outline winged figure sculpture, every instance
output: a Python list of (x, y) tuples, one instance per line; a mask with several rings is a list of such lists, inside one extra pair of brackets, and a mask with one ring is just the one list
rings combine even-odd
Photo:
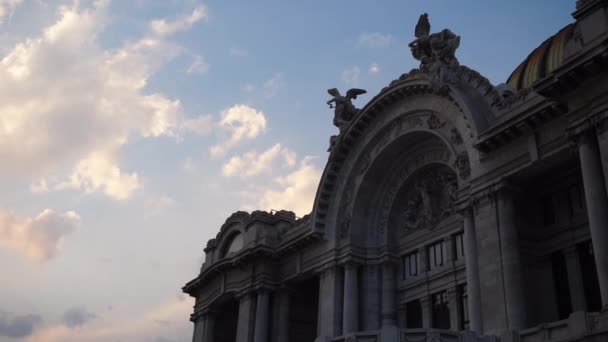
[(334, 109), (334, 117), (333, 124), (341, 130), (354, 117), (358, 110), (352, 103), (352, 100), (356, 99), (358, 95), (365, 94), (366, 90), (354, 88), (348, 90), (345, 96), (342, 96), (337, 88), (328, 89), (328, 93), (334, 97), (326, 102), (330, 107)]

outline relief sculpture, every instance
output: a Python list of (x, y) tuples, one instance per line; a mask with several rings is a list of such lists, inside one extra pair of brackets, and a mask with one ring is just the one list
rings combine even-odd
[(450, 172), (436, 170), (419, 176), (411, 182), (410, 188), (406, 190), (405, 201), (405, 206), (400, 219), (405, 230), (428, 229), (432, 229), (443, 219), (453, 213), (453, 204), (455, 200), (457, 185), (456, 176)]

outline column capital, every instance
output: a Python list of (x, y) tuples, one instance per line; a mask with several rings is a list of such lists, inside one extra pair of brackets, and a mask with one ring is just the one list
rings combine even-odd
[(608, 111), (604, 110), (586, 116), (571, 123), (569, 127), (566, 129), (566, 133), (571, 143), (571, 146), (575, 148), (582, 143), (592, 142), (595, 141), (597, 134), (604, 132), (608, 129)]

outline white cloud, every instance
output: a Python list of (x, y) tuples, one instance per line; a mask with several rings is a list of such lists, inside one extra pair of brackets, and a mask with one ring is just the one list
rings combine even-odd
[(239, 57), (244, 57), (249, 55), (248, 51), (240, 48), (234, 47), (233, 47), (229, 49), (229, 54), (230, 56)]
[(193, 61), (189, 67), (186, 72), (189, 74), (202, 74), (208, 71), (209, 68), (209, 64), (205, 62), (205, 61), (202, 56), (198, 55), (194, 55)]
[(191, 132), (198, 135), (206, 135), (210, 134), (213, 128), (213, 121), (211, 115), (202, 115), (197, 117), (193, 118), (184, 119), (182, 123), (182, 128), (184, 131)]
[(269, 99), (272, 98), (277, 95), (278, 91), (285, 86), (285, 82), (282, 73), (275, 73), (272, 78), (264, 82), (263, 87), (265, 97)]
[(376, 63), (372, 63), (369, 68), (368, 71), (370, 74), (375, 74), (379, 72), (380, 72), (380, 66)]
[[(135, 172), (123, 172), (117, 162), (120, 149), (133, 137), (177, 136), (185, 130), (197, 133), (206, 132), (207, 118), (185, 119), (180, 101), (171, 99), (160, 93), (145, 94), (145, 87), (151, 76), (169, 61), (185, 51), (166, 38), (170, 33), (189, 28), (193, 23), (204, 17), (205, 8), (199, 8), (180, 21), (170, 22), (161, 20), (154, 24), (156, 36), (145, 36), (128, 42), (118, 49), (106, 50), (99, 46), (97, 38), (105, 26), (107, 2), (97, 0), (91, 8), (61, 7), (59, 19), (44, 30), (40, 36), (26, 39), (16, 44), (0, 61), (0, 157), (4, 166), (0, 171), (0, 176), (33, 177), (41, 180), (30, 189), (37, 191), (70, 187), (90, 191), (100, 191), (114, 198), (124, 199), (141, 185)], [(48, 179), (64, 179), (71, 174), (66, 180), (53, 185)]]
[(137, 173), (124, 174), (116, 164), (114, 153), (105, 151), (96, 151), (88, 157), (79, 161), (72, 174), (67, 181), (57, 185), (56, 188), (60, 190), (70, 188), (82, 190), (89, 193), (100, 191), (108, 196), (117, 200), (124, 200), (130, 197), (133, 192), (142, 186)]
[(219, 123), (220, 129), (228, 134), (228, 138), (215, 145), (210, 148), (210, 153), (212, 157), (217, 157), (221, 156), (244, 140), (252, 140), (265, 131), (267, 122), (264, 113), (246, 105), (242, 104), (237, 104), (225, 110), (221, 114), (222, 118)]
[(390, 35), (377, 32), (368, 33), (370, 32), (364, 32), (359, 35), (357, 42), (357, 47), (372, 48), (380, 48), (389, 46), (392, 42), (394, 38)]
[(311, 163), (311, 157), (305, 157), (301, 162), (298, 168), (294, 170), (285, 176), (279, 177), (274, 179), (274, 185), (262, 191), (262, 193), (256, 193), (257, 203), (253, 206), (264, 210), (268, 210), (272, 209), (281, 210), (281, 209), (294, 211), (297, 215), (302, 216), (309, 213), (312, 208), (313, 202), (321, 175), (321, 171)]
[(183, 16), (174, 21), (169, 21), (165, 19), (161, 19), (155, 20), (150, 23), (150, 26), (153, 32), (160, 36), (168, 36), (182, 31), (186, 31), (192, 27), (195, 23), (208, 17), (208, 12), (206, 7), (201, 5), (193, 10), (191, 14)]
[(10, 18), (15, 9), (24, 1), (22, 0), (0, 0), (0, 24), (4, 23), (4, 18), (8, 17)]
[(291, 166), (295, 166), (296, 162), (296, 153), (293, 151), (287, 148), (283, 148), (281, 152), (283, 157), (285, 161), (286, 166), (293, 167)]
[(355, 66), (354, 67), (347, 69), (342, 72), (342, 79), (344, 83), (348, 86), (356, 86), (358, 83), (359, 78), (360, 74), (361, 71), (360, 71), (359, 67)]
[(80, 220), (80, 216), (71, 210), (63, 214), (58, 214), (50, 209), (46, 209), (33, 218), (22, 218), (17, 216), (12, 212), (0, 209), (0, 246), (18, 251), (38, 262), (43, 262), (48, 260), (55, 256), (59, 251), (65, 236), (70, 234), (78, 227)]
[(285, 147), (281, 147), (281, 144), (277, 143), (264, 152), (258, 154), (255, 150), (250, 151), (241, 156), (235, 156), (229, 159), (222, 167), (222, 175), (226, 177), (239, 176), (242, 178), (247, 178), (271, 171), (272, 169), (273, 163), (279, 156), (283, 156), (286, 165), (291, 165), (295, 164), (295, 153), (287, 148)]

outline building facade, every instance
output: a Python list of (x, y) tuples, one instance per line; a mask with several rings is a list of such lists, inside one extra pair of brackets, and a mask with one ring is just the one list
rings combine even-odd
[(354, 89), (343, 96), (333, 88), (332, 92), (339, 135), (331, 138), (329, 156), (310, 214), (298, 219), (291, 211), (233, 213), (205, 249), (206, 258), (199, 275), (182, 289), (196, 299), (191, 320), (194, 324), (193, 342), (436, 341), (489, 341), (512, 342), (553, 341), (608, 341), (608, 0), (578, 0), (572, 23), (545, 41), (526, 58), (503, 85), (494, 86), (479, 73), (460, 64), (455, 55), (461, 38), (449, 30), (431, 33), (427, 15), (421, 15), (410, 48), (421, 66), (395, 79), (360, 110), (351, 103), (362, 90)]

